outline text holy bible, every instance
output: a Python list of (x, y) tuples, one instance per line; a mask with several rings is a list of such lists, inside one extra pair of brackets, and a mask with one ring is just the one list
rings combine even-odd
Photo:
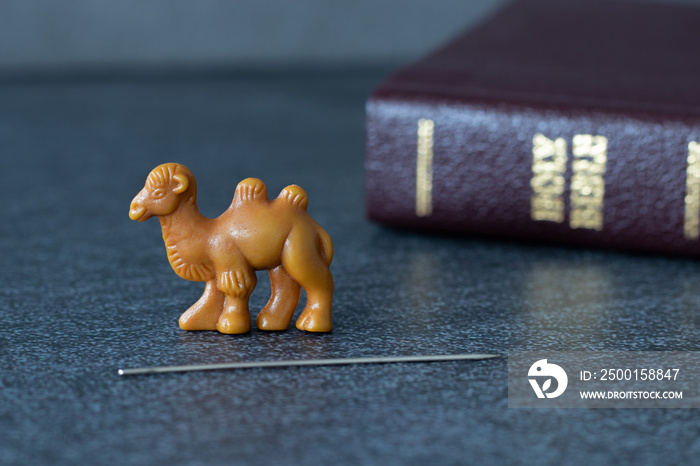
[(691, 7), (599, 1), (523, 0), (511, 4), (483, 24), (430, 55), (392, 75), (374, 92), (367, 105), (366, 201), (369, 218), (392, 226), (527, 238), (587, 245), (700, 256), (700, 9)]

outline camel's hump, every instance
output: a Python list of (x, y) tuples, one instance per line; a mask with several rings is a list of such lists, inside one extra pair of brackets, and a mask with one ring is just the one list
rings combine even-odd
[(238, 184), (235, 191), (234, 198), (245, 201), (248, 200), (268, 200), (267, 193), (267, 189), (265, 184), (262, 180), (255, 178), (246, 178)]
[(304, 189), (297, 185), (289, 185), (283, 189), (278, 197), (280, 199), (282, 199), (291, 204), (306, 210), (308, 205), (308, 198), (307, 194)]

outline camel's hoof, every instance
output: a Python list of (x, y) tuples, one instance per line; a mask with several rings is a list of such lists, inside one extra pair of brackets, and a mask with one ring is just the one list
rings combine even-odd
[(287, 330), (289, 326), (289, 323), (285, 323), (276, 321), (272, 319), (269, 319), (258, 317), (256, 324), (257, 328), (261, 330), (270, 331), (280, 331)]
[(220, 314), (220, 308), (215, 308), (211, 309), (194, 306), (180, 316), (179, 325), (182, 330), (191, 331), (210, 331), (217, 330), (217, 322), (219, 317), (216, 313)]
[(182, 330), (189, 331), (210, 331), (217, 330), (217, 323), (211, 323), (195, 322), (194, 319), (190, 320), (185, 320), (182, 318), (179, 319), (179, 325)]
[(256, 328), (267, 331), (280, 331), (287, 330), (289, 326), (291, 318), (291, 313), (288, 318), (280, 318), (279, 313), (272, 312), (266, 306), (258, 315), (256, 321)]
[(249, 332), (251, 328), (250, 318), (246, 319), (236, 318), (228, 316), (226, 317), (222, 317), (218, 322), (216, 328), (219, 332), (226, 334), (241, 334)]
[(316, 313), (304, 311), (296, 322), (296, 327), (300, 330), (311, 332), (316, 332), (320, 333), (325, 332), (330, 332), (332, 329), (332, 321), (329, 313)]

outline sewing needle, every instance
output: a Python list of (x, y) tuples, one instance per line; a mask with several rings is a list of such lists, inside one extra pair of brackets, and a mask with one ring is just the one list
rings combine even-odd
[(353, 365), (362, 364), (403, 363), (436, 362), (466, 360), (481, 360), (499, 357), (495, 354), (456, 354), (452, 355), (439, 355), (372, 357), (325, 359), (292, 360), (274, 361), (261, 361), (211, 364), (167, 366), (125, 369), (118, 369), (118, 375), (122, 376), (180, 372), (226, 370), (261, 368), (274, 368), (308, 366)]

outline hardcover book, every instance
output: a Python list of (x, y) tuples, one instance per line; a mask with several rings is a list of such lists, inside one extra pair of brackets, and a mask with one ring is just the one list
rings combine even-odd
[(700, 256), (700, 9), (686, 6), (600, 1), (521, 0), (510, 4), (481, 25), (428, 56), (392, 75), (374, 92), (367, 104), (366, 203), (368, 218), (391, 226), (527, 238), (584, 245)]

